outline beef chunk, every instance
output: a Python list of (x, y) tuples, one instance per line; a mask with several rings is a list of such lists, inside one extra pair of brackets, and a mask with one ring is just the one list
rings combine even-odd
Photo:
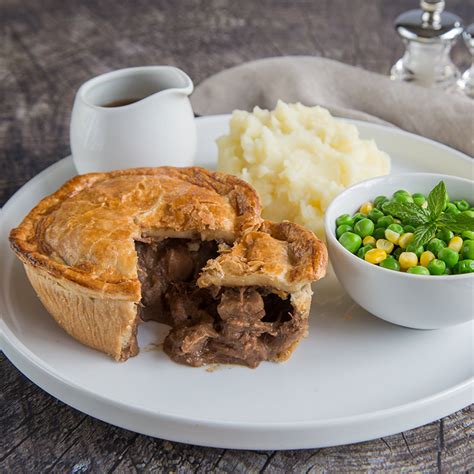
[(202, 366), (204, 360), (203, 356), (208, 351), (209, 345), (209, 340), (219, 336), (210, 323), (201, 323), (193, 326), (186, 326), (178, 327), (170, 331), (164, 342), (164, 350), (171, 358), (177, 362), (193, 366)]
[(166, 249), (163, 261), (163, 265), (167, 275), (167, 279), (174, 282), (185, 281), (192, 277), (194, 269), (194, 262), (190, 252), (184, 243), (179, 245)]
[(241, 333), (238, 339), (216, 338), (209, 342), (209, 353), (208, 360), (211, 362), (236, 364), (245, 365), (252, 368), (257, 367), (261, 361), (268, 360), (269, 352), (268, 347), (262, 339), (254, 335), (246, 333)]
[(255, 288), (241, 287), (234, 289), (229, 289), (223, 292), (220, 302), (217, 308), (220, 317), (225, 321), (235, 319), (246, 321), (258, 321), (265, 315), (264, 302), (262, 297)]

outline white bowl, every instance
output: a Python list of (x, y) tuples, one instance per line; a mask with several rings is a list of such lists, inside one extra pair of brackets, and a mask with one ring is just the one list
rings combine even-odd
[(406, 173), (367, 180), (347, 189), (335, 198), (327, 210), (325, 217), (325, 228), (330, 260), (340, 282), (351, 298), (366, 310), (384, 320), (406, 327), (421, 329), (435, 329), (460, 324), (473, 319), (474, 307), (474, 274), (435, 276), (418, 275), (388, 270), (361, 259), (344, 248), (337, 240), (335, 232), (336, 227), (335, 222), (338, 216), (345, 213), (354, 214), (365, 201), (373, 201), (377, 195), (391, 196), (397, 189), (405, 189), (413, 193), (420, 192), (426, 195), (442, 179), (445, 183), (450, 199), (474, 199), (474, 181), (450, 176), (424, 173)]

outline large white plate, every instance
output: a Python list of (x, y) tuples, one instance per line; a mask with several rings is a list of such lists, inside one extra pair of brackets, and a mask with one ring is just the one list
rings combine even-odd
[[(45, 170), (20, 189), (4, 207), (0, 217), (0, 257), (1, 265), (0, 332), (3, 350), (9, 359), (37, 385), (69, 405), (107, 422), (145, 434), (177, 441), (217, 447), (255, 449), (281, 449), (319, 447), (362, 441), (406, 430), (442, 417), (472, 403), (473, 381), (473, 354), (472, 325), (468, 324), (439, 331), (418, 331), (395, 326), (380, 320), (355, 305), (341, 288), (332, 273), (315, 286), (310, 333), (286, 364), (263, 363), (257, 370), (234, 366), (222, 366), (212, 370), (183, 367), (172, 362), (159, 350), (151, 350), (166, 332), (166, 328), (152, 322), (139, 326), (139, 342), (143, 352), (126, 363), (117, 363), (104, 355), (81, 345), (64, 333), (46, 313), (33, 291), (20, 264), (8, 247), (7, 233), (43, 196), (54, 191), (75, 173), (70, 156)], [(427, 171), (472, 177), (472, 162), (468, 157), (437, 143), (397, 130), (358, 122), (362, 136), (375, 138), (379, 146), (392, 155), (393, 171)], [(197, 163), (211, 168), (215, 164), (216, 150), (214, 139), (226, 129), (228, 116), (217, 116), (197, 119), (199, 142)], [(390, 305), (390, 294), (380, 295)]]

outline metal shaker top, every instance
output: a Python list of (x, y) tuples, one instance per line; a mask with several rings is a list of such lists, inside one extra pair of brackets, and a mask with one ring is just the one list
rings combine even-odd
[(398, 34), (403, 38), (409, 40), (413, 40), (425, 43), (434, 43), (444, 41), (451, 41), (461, 34), (463, 30), (462, 21), (460, 17), (450, 12), (444, 11), (445, 4), (445, 0), (420, 0), (420, 9), (410, 10), (398, 16), (395, 21), (395, 28)]

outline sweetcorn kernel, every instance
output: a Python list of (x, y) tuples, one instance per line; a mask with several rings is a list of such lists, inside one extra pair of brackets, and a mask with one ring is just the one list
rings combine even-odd
[(424, 267), (427, 267), (431, 261), (435, 259), (435, 255), (430, 251), (425, 251), (421, 254), (420, 259), (420, 265)]
[(409, 268), (416, 266), (418, 263), (418, 258), (416, 254), (412, 252), (402, 252), (399, 257), (399, 263), (402, 270), (406, 270)]
[(378, 264), (383, 261), (387, 257), (387, 253), (383, 250), (375, 248), (368, 251), (365, 255), (365, 260), (370, 263), (377, 264)]
[(400, 237), (398, 241), (398, 245), (403, 249), (404, 249), (410, 244), (414, 237), (414, 233), (409, 232), (407, 233), (403, 233)]
[(421, 208), (426, 209), (428, 208), (428, 202), (426, 199), (426, 202), (425, 200), (421, 206)]
[(371, 245), (375, 246), (376, 242), (376, 240), (373, 236), (369, 235), (365, 237), (364, 238), (362, 242), (364, 246), (367, 245)]
[(385, 238), (392, 243), (396, 245), (397, 245), (399, 241), (400, 235), (399, 233), (394, 231), (390, 229), (386, 229), (385, 232)]
[(374, 207), (372, 202), (369, 201), (365, 203), (360, 207), (359, 212), (365, 215), (368, 215), (371, 210), (373, 210)]
[(463, 244), (463, 240), (462, 238), (458, 236), (455, 236), (451, 238), (448, 245), (449, 248), (459, 253), (461, 249)]
[(378, 239), (376, 242), (376, 248), (379, 249), (383, 250), (388, 254), (389, 254), (393, 251), (394, 247), (394, 244), (391, 242), (385, 239)]

